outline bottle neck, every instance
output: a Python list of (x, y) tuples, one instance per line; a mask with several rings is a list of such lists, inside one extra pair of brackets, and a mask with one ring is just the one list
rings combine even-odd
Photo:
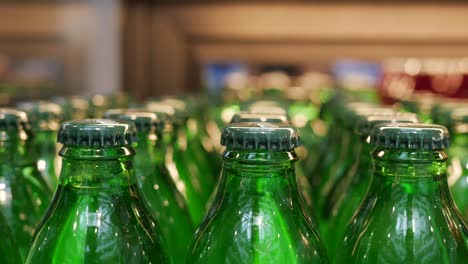
[(44, 155), (50, 154), (56, 152), (56, 146), (57, 132), (53, 131), (50, 131), (44, 130), (42, 131), (38, 131), (35, 135), (34, 140), (34, 144), (36, 149), (39, 153), (37, 154)]
[(186, 150), (189, 143), (186, 131), (186, 127), (182, 124), (178, 124), (173, 126), (173, 130), (171, 138), (171, 142), (170, 145), (175, 147), (174, 148), (174, 149), (182, 151)]
[(166, 161), (166, 153), (169, 147), (174, 145), (173, 144), (175, 140), (175, 138), (173, 129), (169, 129), (171, 130), (166, 130), (162, 131), (159, 133), (157, 133), (157, 139), (154, 145), (153, 151), (154, 159), (155, 163), (159, 166), (164, 166), (164, 165)]
[[(0, 156), (8, 157), (12, 157), (11, 160), (17, 164), (22, 165), (28, 165), (33, 164), (36, 156), (32, 142), (30, 138), (23, 132), (18, 133), (12, 132), (7, 132), (0, 136)], [(5, 158), (2, 160), (10, 160), (9, 158)]]
[(372, 166), (373, 166), (372, 162), (372, 158), (371, 154), (373, 150), (373, 146), (369, 143), (368, 138), (361, 138), (360, 144), (355, 148), (360, 151), (354, 152), (357, 153), (355, 168), (355, 173), (353, 173), (354, 177), (357, 177), (357, 179), (354, 179), (355, 181), (368, 180), (370, 179), (371, 175), (370, 176)]
[(133, 170), (132, 158), (135, 152), (133, 148), (125, 146), (117, 147), (108, 147), (104, 148), (88, 147), (64, 146), (59, 153), (63, 158), (59, 182), (60, 185), (78, 188), (108, 189), (113, 187), (118, 188), (126, 187), (135, 183), (136, 181)]
[(136, 151), (134, 159), (134, 163), (137, 176), (140, 175), (145, 175), (151, 172), (154, 168), (155, 161), (164, 157), (157, 156), (155, 155), (158, 150), (156, 148), (157, 143), (159, 140), (156, 134), (151, 132), (138, 132), (137, 137), (137, 141), (133, 145)]
[(441, 177), (445, 178), (447, 170), (447, 155), (445, 151), (441, 150), (425, 150), (403, 149), (395, 149), (377, 148), (371, 153), (375, 163), (374, 172), (377, 176), (398, 178), (398, 180), (405, 180), (414, 181), (437, 178)]
[(447, 181), (447, 154), (443, 151), (401, 149), (397, 150), (392, 149), (376, 148), (372, 154), (374, 161), (374, 167), (372, 183), (369, 189), (368, 195), (383, 195), (387, 201), (394, 202), (411, 197), (415, 197), (415, 199), (429, 203), (440, 203), (442, 200), (449, 204), (453, 203), (450, 197)]
[(296, 180), (294, 167), (294, 163), (297, 159), (295, 151), (266, 151), (226, 150), (223, 155), (223, 161), (222, 181), (225, 185), (220, 187), (236, 196), (248, 193), (270, 193), (276, 196), (281, 195), (291, 196), (292, 195), (298, 195), (296, 187)]

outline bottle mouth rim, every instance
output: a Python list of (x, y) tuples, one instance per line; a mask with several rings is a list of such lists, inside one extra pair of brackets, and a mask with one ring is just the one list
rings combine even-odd
[(136, 152), (134, 148), (130, 146), (86, 146), (68, 145), (64, 144), (61, 148), (58, 154), (60, 156), (63, 158), (68, 158), (84, 160), (108, 160), (124, 158), (130, 158), (134, 156)]
[(379, 147), (375, 147), (371, 153), (371, 157), (377, 162), (383, 162), (406, 163), (424, 163), (441, 162), (445, 162), (448, 158), (446, 150), (442, 149), (425, 149), (405, 148), (406, 149), (399, 148), (394, 148), (378, 146)]
[(222, 159), (229, 162), (237, 160), (246, 163), (280, 164), (284, 163), (288, 163), (292, 161), (296, 161), (299, 159), (297, 154), (294, 149), (290, 150), (279, 150), (257, 149), (236, 149), (226, 148), (222, 155)]

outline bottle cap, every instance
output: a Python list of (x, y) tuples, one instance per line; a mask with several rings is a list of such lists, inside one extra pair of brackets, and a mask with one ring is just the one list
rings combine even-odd
[(30, 102), (23, 102), (18, 104), (17, 107), (21, 110), (26, 112), (28, 116), (31, 123), (35, 130), (50, 131), (57, 131), (61, 122), (63, 118), (63, 112), (59, 104), (51, 102), (45, 101), (32, 101)]
[(395, 111), (391, 108), (376, 105), (363, 102), (346, 102), (343, 108), (340, 112), (342, 113), (338, 117), (341, 121), (345, 127), (351, 130), (355, 128), (356, 123), (362, 116), (375, 115), (394, 115)]
[(287, 112), (284, 108), (277, 106), (251, 106), (248, 111), (252, 113), (261, 114), (267, 114), (286, 115), (287, 113)]
[(134, 142), (136, 137), (136, 131), (135, 126), (133, 123), (125, 121), (120, 121), (105, 119), (85, 119), (81, 120), (74, 120), (65, 122), (61, 124), (58, 134), (57, 141), (65, 145), (91, 147), (105, 147), (128, 146)]
[(270, 114), (259, 114), (247, 112), (240, 112), (236, 114), (235, 114), (232, 119), (230, 123), (254, 122), (265, 122), (277, 124), (286, 124), (288, 123), (288, 119), (286, 115)]
[(15, 132), (24, 131), (28, 132), (31, 130), (30, 125), (27, 114), (25, 112), (21, 111), (11, 108), (0, 108), (0, 131)]
[(159, 129), (163, 129), (164, 127), (162, 121), (159, 119), (157, 114), (147, 111), (143, 110), (131, 109), (111, 109), (106, 111), (104, 116), (107, 118), (129, 121), (134, 123), (136, 127), (137, 132), (147, 133), (154, 132)]
[(280, 107), (281, 107), (281, 103), (276, 100), (264, 100), (252, 99), (245, 102), (241, 103), (241, 110), (248, 110), (253, 107), (271, 106)]
[(448, 130), (444, 127), (439, 125), (419, 124), (421, 123), (411, 124), (396, 123), (398, 124), (380, 124), (373, 127), (371, 134), (371, 144), (380, 147), (399, 149), (414, 149), (437, 150), (441, 150), (447, 148), (449, 145), (449, 137)]
[(360, 116), (356, 125), (356, 133), (361, 136), (365, 137), (369, 136), (372, 129), (375, 125), (387, 123), (418, 123), (418, 119), (416, 114), (412, 113), (399, 112), (395, 112), (390, 115), (368, 115)]
[(125, 113), (125, 112), (130, 109), (120, 108), (113, 108), (115, 109), (110, 109), (105, 111), (104, 114), (104, 118), (109, 119), (115, 119), (119, 120), (121, 115)]
[(229, 149), (270, 150), (277, 150), (281, 151), (288, 150), (292, 150), (301, 145), (299, 134), (295, 128), (288, 125), (252, 122), (253, 123), (234, 123), (227, 126), (223, 131), (221, 138), (221, 145), (225, 146)]

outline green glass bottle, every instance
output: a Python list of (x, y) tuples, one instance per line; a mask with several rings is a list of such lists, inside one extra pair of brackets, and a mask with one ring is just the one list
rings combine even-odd
[(325, 209), (329, 214), (327, 217), (328, 221), (321, 226), (320, 230), (328, 252), (331, 259), (339, 253), (340, 240), (344, 236), (344, 232), (349, 221), (358, 208), (364, 197), (368, 188), (371, 179), (372, 167), (372, 161), (371, 157), (372, 145), (369, 144), (371, 130), (375, 125), (383, 123), (414, 123), (418, 122), (417, 115), (409, 113), (396, 113), (392, 115), (359, 115), (355, 131), (361, 141), (357, 148), (358, 152), (356, 153), (354, 163), (338, 183), (334, 190), (327, 199)]
[[(178, 113), (176, 117), (180, 119), (180, 123), (181, 125), (178, 130), (178, 141), (182, 143), (180, 145), (185, 147), (185, 151), (184, 154), (189, 165), (193, 167), (192, 171), (198, 174), (198, 177), (205, 177), (204, 181), (208, 183), (212, 188), (217, 179), (215, 168), (210, 162), (201, 142), (200, 133), (198, 130), (198, 125), (195, 114), (196, 113), (195, 109), (191, 108), (182, 100), (173, 98), (167, 98), (162, 101), (162, 103), (172, 105)], [(210, 195), (212, 190), (208, 190)]]
[(415, 91), (409, 100), (405, 100), (401, 102), (402, 106), (405, 111), (417, 113), (420, 120), (424, 123), (433, 123), (432, 115), (431, 114), (433, 111), (433, 107), (437, 105), (437, 100), (439, 99), (436, 95), (431, 92), (427, 91)]
[(29, 249), (34, 229), (39, 222), (42, 215), (48, 207), (51, 196), (51, 191), (37, 169), (33, 153), (29, 123), (26, 113), (12, 109), (2, 108), (0, 114), (0, 208), (8, 223), (11, 228), (20, 252), (24, 259)]
[(299, 162), (300, 166), (304, 172), (311, 171), (315, 168), (318, 158), (316, 151), (319, 147), (319, 145), (325, 133), (325, 128), (323, 122), (318, 119), (319, 109), (316, 105), (312, 104), (311, 101), (296, 99), (288, 106), (288, 115), (293, 126), (297, 128), (300, 134), (304, 146), (303, 151), (298, 153), (300, 157), (300, 161)]
[(238, 86), (227, 83), (226, 87), (222, 90), (222, 94), (217, 101), (213, 100), (210, 102), (211, 106), (209, 111), (207, 121), (204, 128), (210, 139), (211, 143), (214, 147), (218, 155), (222, 152), (223, 148), (219, 143), (220, 143), (221, 134), (223, 129), (231, 120), (234, 115), (241, 110), (241, 102), (247, 100), (250, 96), (248, 87), (245, 85)]
[(295, 178), (294, 163), (297, 159), (294, 149), (300, 145), (298, 133), (293, 127), (266, 123), (240, 123), (228, 125), (224, 130), (221, 143), (226, 147), (223, 157), (223, 166), (219, 187), (215, 198), (207, 215), (195, 234), (193, 243), (187, 259), (187, 263), (327, 263), (327, 258), (315, 227), (308, 217), (301, 200)]
[(324, 222), (328, 222), (329, 210), (326, 206), (329, 196), (334, 192), (336, 185), (351, 167), (355, 160), (356, 155), (355, 154), (359, 152), (360, 142), (360, 138), (353, 131), (359, 115), (360, 114), (371, 112), (377, 114), (384, 113), (393, 114), (394, 110), (358, 102), (358, 103), (346, 103), (339, 118), (339, 127), (341, 132), (336, 135), (339, 136), (335, 139), (340, 143), (332, 142), (331, 143), (334, 147), (335, 155), (335, 160), (324, 160), (329, 163), (324, 165), (315, 177), (321, 177), (317, 192), (318, 192), (316, 211), (317, 210), (319, 219)]
[[(237, 123), (260, 122), (264, 122), (281, 125), (285, 125), (290, 124), (289, 120), (286, 115), (270, 114), (260, 114), (252, 113), (241, 111), (233, 116), (231, 123)], [(305, 204), (307, 213), (314, 219), (313, 212), (313, 203), (311, 195), (313, 191), (309, 182), (303, 171), (301, 166), (298, 166), (297, 162), (295, 167), (298, 185), (300, 192)], [(296, 149), (296, 153), (301, 150), (304, 150), (304, 146), (300, 146)], [(214, 191), (213, 195), (216, 193)], [(302, 136), (301, 141), (302, 143)]]
[(460, 211), (465, 222), (468, 222), (468, 194), (467, 196), (468, 188), (468, 108), (461, 108), (452, 112), (453, 128), (453, 136), (452, 143), (448, 151), (449, 155), (448, 181), (450, 190), (455, 203)]
[(105, 112), (111, 105), (111, 99), (109, 95), (101, 94), (96, 94), (92, 96), (91, 95), (88, 99), (89, 105), (89, 115), (94, 118), (101, 118), (103, 117)]
[(135, 128), (133, 124), (121, 121), (94, 119), (63, 122), (58, 134), (58, 141), (64, 145), (59, 153), (63, 159), (58, 188), (52, 202), (35, 233), (35, 237), (27, 258), (26, 263), (35, 263), (39, 260), (45, 263), (168, 263), (169, 260), (164, 247), (158, 225), (142, 200), (134, 173), (132, 161), (135, 152), (131, 145), (135, 137)]
[(87, 118), (91, 116), (91, 108), (88, 100), (81, 96), (71, 96), (69, 97), (53, 97), (52, 102), (59, 104), (62, 108), (63, 116), (63, 120), (82, 119)]
[(2, 263), (15, 264), (19, 264), (23, 263), (19, 250), (14, 237), (12, 233), (11, 229), (6, 219), (0, 211), (0, 231), (2, 235), (2, 239), (0, 243), (0, 262)]
[(439, 103), (434, 105), (431, 112), (431, 118), (436, 124), (442, 125), (448, 128), (450, 134), (454, 134), (454, 125), (455, 125), (453, 121), (452, 114), (455, 110), (460, 109), (466, 108), (468, 104), (468, 99), (463, 100), (461, 99), (453, 99), (447, 102), (443, 101)]
[(374, 126), (371, 135), (371, 144), (375, 146), (372, 155), (374, 162), (373, 174), (369, 189), (358, 210), (350, 221), (342, 241), (343, 245), (336, 257), (336, 263), (464, 263), (468, 257), (467, 240), (466, 235), (468, 230), (453, 202), (448, 187), (446, 174), (447, 168), (447, 155), (445, 151), (449, 142), (447, 128), (436, 125), (414, 124), (382, 124)]
[(42, 176), (47, 182), (51, 190), (55, 190), (58, 183), (58, 174), (60, 170), (60, 164), (58, 154), (57, 156), (58, 148), (56, 141), (58, 128), (63, 117), (61, 107), (57, 104), (45, 101), (39, 101), (35, 102), (25, 102), (18, 105), (18, 108), (26, 112), (30, 120), (34, 132), (33, 143), (35, 151), (37, 155), (37, 167)]
[(131, 110), (127, 110), (118, 117), (118, 119), (134, 122), (137, 130), (137, 140), (134, 146), (136, 153), (134, 160), (135, 172), (141, 192), (153, 215), (158, 221), (161, 227), (161, 232), (165, 240), (168, 247), (168, 252), (175, 263), (183, 263), (195, 228), (192, 223), (186, 204), (182, 196), (175, 187), (166, 170), (160, 170), (165, 167), (158, 166), (154, 161), (156, 153), (162, 150), (155, 147), (158, 139), (156, 131), (163, 128), (162, 122), (154, 113)]
[(161, 140), (157, 140), (155, 153), (159, 153), (162, 155), (156, 155), (156, 164), (164, 165), (165, 169), (169, 174), (177, 189), (182, 195), (188, 207), (193, 224), (198, 226), (206, 212), (206, 204), (215, 184), (209, 181), (205, 182), (208, 177), (199, 177), (198, 171), (194, 166), (192, 162), (188, 162), (185, 154), (186, 144), (186, 140), (180, 140), (179, 135), (183, 134), (183, 131), (179, 133), (182, 125), (181, 119), (176, 117), (176, 111), (172, 106), (157, 102), (147, 103), (145, 109), (158, 115), (163, 116), (165, 125), (161, 135)]

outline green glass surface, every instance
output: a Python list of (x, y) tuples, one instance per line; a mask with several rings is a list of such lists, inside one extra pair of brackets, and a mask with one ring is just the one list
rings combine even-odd
[(288, 114), (292, 124), (297, 128), (301, 136), (301, 140), (304, 146), (307, 151), (303, 154), (299, 153), (301, 158), (299, 162), (300, 165), (305, 172), (316, 166), (318, 156), (314, 152), (319, 146), (321, 142), (325, 128), (319, 119), (318, 121), (319, 108), (308, 101), (295, 101), (289, 105)]
[(167, 171), (168, 174), (187, 205), (193, 224), (198, 225), (201, 221), (206, 211), (205, 207), (214, 185), (210, 182), (203, 182), (209, 177), (198, 177), (199, 173), (198, 169), (192, 162), (188, 162), (185, 153), (187, 146), (187, 142), (185, 132), (180, 122), (175, 116), (175, 112), (174, 108), (166, 104), (155, 103), (151, 103), (151, 105), (147, 105), (147, 110), (154, 113), (164, 119), (165, 127), (158, 135), (161, 140), (157, 140), (155, 147), (155, 162), (160, 171)]
[(60, 163), (58, 155), (56, 154), (58, 149), (56, 144), (57, 132), (55, 131), (36, 131), (33, 143), (37, 156), (37, 167), (41, 175), (47, 182), (51, 190), (56, 190), (58, 183), (58, 176)]
[[(295, 151), (289, 150), (246, 149), (227, 147), (223, 155), (223, 167), (220, 181), (215, 198), (207, 215), (195, 234), (193, 243), (187, 259), (187, 263), (327, 263), (327, 258), (315, 227), (305, 210), (297, 186), (294, 162), (298, 160)], [(255, 146), (249, 144), (245, 146)]]
[[(320, 183), (317, 190), (318, 196), (316, 204), (319, 220), (323, 221), (327, 221), (329, 217), (329, 208), (326, 207), (327, 199), (334, 190), (336, 184), (345, 174), (351, 167), (354, 162), (356, 153), (359, 151), (360, 141), (359, 137), (353, 133), (351, 127), (343, 127), (342, 129), (341, 137), (335, 142), (330, 143), (335, 145), (335, 155), (331, 156), (328, 160), (324, 160), (327, 162), (326, 166), (321, 169), (318, 177), (320, 177)], [(336, 159), (330, 159), (334, 157)]]
[(205, 126), (209, 120), (208, 119), (208, 112), (213, 102), (211, 100), (206, 94), (200, 94), (196, 96), (189, 96), (184, 100), (191, 110), (190, 118), (187, 122), (187, 128), (194, 136), (193, 140), (198, 144), (197, 146), (201, 151), (205, 157), (205, 160), (208, 161), (209, 167), (214, 178), (215, 183), (218, 178), (221, 165), (221, 160), (220, 156), (215, 147), (212, 143), (208, 134), (205, 128)]
[(198, 226), (206, 212), (206, 204), (214, 188), (214, 183), (210, 175), (204, 175), (193, 159), (193, 153), (187, 155), (186, 151), (188, 150), (185, 132), (182, 127), (175, 125), (171, 143), (169, 146), (166, 146), (166, 165), (176, 183), (176, 186), (181, 193), (188, 202), (187, 204), (194, 224)]
[(446, 175), (447, 165), (447, 154), (442, 150), (412, 149), (395, 149), (383, 147), (376, 147), (372, 154), (375, 164), (371, 184), (364, 200), (350, 222), (342, 242), (342, 247), (336, 254), (336, 263), (465, 263), (468, 256), (466, 241), (467, 228), (453, 202), (449, 193)]
[[(288, 117), (284, 115), (258, 114), (246, 112), (238, 112), (232, 119), (231, 123), (254, 122), (266, 122), (274, 124), (290, 124)], [(296, 162), (295, 166), (296, 172), (296, 176), (298, 183), (299, 189), (302, 197), (307, 208), (306, 209), (313, 219), (316, 217), (313, 214), (313, 206), (312, 193), (313, 191), (309, 181), (304, 172), (302, 164)], [(301, 146), (295, 151), (301, 153), (308, 152), (304, 146)], [(215, 191), (212, 195), (212, 200), (214, 199)], [(299, 160), (306, 157), (301, 157), (299, 154)], [(303, 138), (301, 133), (301, 143)]]
[[(214, 167), (209, 162), (207, 154), (203, 148), (197, 120), (197, 110), (192, 104), (188, 104), (182, 100), (175, 98), (168, 97), (168, 98), (162, 100), (161, 103), (171, 105), (175, 110), (175, 117), (177, 122), (180, 126), (178, 128), (178, 138), (179, 146), (184, 150), (184, 154), (186, 157), (186, 161), (195, 177), (204, 178), (200, 180), (213, 187), (216, 178), (215, 175), (218, 171), (214, 171)], [(212, 190), (208, 190), (210, 195)]]
[(18, 264), (22, 263), (22, 259), (17, 245), (15, 239), (13, 235), (10, 227), (7, 221), (0, 211), (0, 230), (2, 237), (0, 243), (0, 262), (10, 264)]
[(342, 125), (335, 123), (331, 125), (329, 130), (325, 138), (319, 148), (317, 152), (318, 157), (315, 166), (305, 167), (305, 172), (308, 176), (311, 182), (313, 187), (316, 191), (314, 193), (314, 200), (318, 201), (320, 194), (320, 187), (327, 178), (326, 177), (327, 173), (323, 173), (337, 160), (341, 149), (340, 146), (343, 147), (347, 146), (349, 143), (349, 139), (344, 132), (344, 129)]
[(46, 210), (51, 197), (51, 192), (46, 183), (37, 170), (35, 162), (33, 159), (31, 144), (25, 141), (27, 137), (24, 131), (20, 130), (18, 131), (2, 131), (4, 137), (0, 141), (0, 208), (11, 228), (20, 252), (23, 258), (25, 258), (30, 246), (33, 233), (36, 226), (39, 222), (41, 217)]
[(411, 113), (394, 113), (386, 115), (384, 114), (374, 115), (380, 111), (374, 110), (358, 114), (354, 134), (357, 135), (360, 141), (356, 146), (353, 164), (349, 168), (341, 179), (337, 181), (332, 191), (328, 196), (325, 202), (324, 210), (327, 221), (321, 223), (320, 230), (329, 253), (332, 259), (338, 253), (341, 243), (340, 239), (344, 236), (345, 229), (349, 221), (359, 206), (365, 196), (371, 177), (373, 164), (372, 163), (371, 154), (373, 147), (370, 143), (370, 131), (376, 124), (391, 123), (414, 123), (418, 121), (416, 115)]
[(341, 241), (349, 221), (358, 208), (364, 198), (370, 182), (372, 170), (372, 162), (370, 154), (373, 148), (370, 144), (364, 143), (357, 147), (358, 151), (356, 155), (356, 159), (353, 165), (339, 183), (334, 191), (326, 202), (324, 210), (330, 213), (327, 217), (328, 221), (321, 223), (320, 230), (325, 244), (331, 260), (340, 252)]
[(460, 211), (465, 222), (468, 222), (468, 153), (468, 125), (464, 123), (464, 131), (455, 132), (452, 143), (448, 151), (449, 155), (449, 174), (448, 181), (451, 193), (454, 201)]
[[(212, 166), (208, 158), (207, 152), (204, 150), (200, 133), (198, 131), (198, 123), (195, 118), (189, 117), (185, 122), (183, 126), (184, 132), (179, 134), (179, 141), (185, 141), (186, 147), (185, 155), (187, 156), (188, 161), (194, 164), (197, 168), (200, 177), (207, 178), (203, 180), (210, 186), (213, 187), (215, 182), (218, 177), (217, 176), (216, 166)], [(209, 191), (211, 195), (211, 190), (209, 190)]]
[(168, 253), (176, 263), (183, 263), (185, 255), (188, 249), (195, 228), (191, 221), (185, 201), (180, 193), (178, 192), (163, 165), (158, 167), (159, 163), (154, 164), (155, 156), (155, 151), (163, 151), (160, 149), (155, 148), (156, 140), (156, 134), (149, 132), (139, 132), (137, 136), (138, 139), (135, 145), (136, 153), (134, 160), (136, 177), (143, 196), (153, 215), (158, 221), (160, 225), (162, 234), (168, 247)]
[[(33, 244), (27, 258), (26, 263), (35, 263), (39, 260), (43, 263), (170, 263), (165, 248), (158, 225), (152, 216), (143, 200), (137, 185), (132, 162), (134, 150), (126, 145), (122, 145), (123, 138), (114, 137), (113, 139), (107, 134), (101, 134), (108, 140), (114, 140), (114, 144), (104, 141), (84, 140), (80, 144), (88, 144), (95, 142), (92, 147), (84, 145), (80, 146), (65, 144), (59, 153), (62, 157), (62, 165), (58, 188), (52, 202), (35, 233)], [(89, 126), (83, 135), (91, 137), (92, 133), (98, 133), (97, 124), (93, 127)], [(109, 128), (102, 126), (102, 133), (109, 133)], [(65, 138), (65, 142), (72, 142), (76, 143), (75, 139)], [(81, 123), (76, 126), (87, 127)], [(67, 137), (72, 137), (74, 133), (70, 133)]]
[(32, 128), (33, 135), (32, 142), (35, 153), (37, 156), (37, 167), (43, 178), (48, 184), (51, 190), (55, 190), (58, 184), (59, 162), (58, 151), (56, 142), (58, 129), (63, 117), (63, 110), (60, 105), (49, 101), (27, 101), (16, 104), (18, 108), (26, 112)]

